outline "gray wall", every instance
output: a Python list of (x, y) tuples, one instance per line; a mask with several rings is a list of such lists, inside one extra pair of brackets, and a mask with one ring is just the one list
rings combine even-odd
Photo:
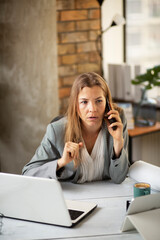
[(0, 0), (0, 167), (2, 172), (20, 173), (24, 164), (29, 161), (42, 138), (48, 124), (52, 118), (58, 115), (58, 95), (57, 72), (56, 17), (56, 0)]

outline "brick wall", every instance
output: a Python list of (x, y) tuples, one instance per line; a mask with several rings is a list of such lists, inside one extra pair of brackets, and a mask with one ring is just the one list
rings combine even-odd
[(99, 56), (96, 50), (96, 46), (95, 41), (100, 30), (101, 26), (100, 15), (100, 7), (97, 0), (57, 0), (57, 16), (58, 56), (58, 71), (59, 87), (60, 109), (60, 114), (64, 114), (66, 110), (68, 104), (68, 100), (72, 84), (76, 76), (84, 72), (94, 71), (101, 74), (101, 61)]

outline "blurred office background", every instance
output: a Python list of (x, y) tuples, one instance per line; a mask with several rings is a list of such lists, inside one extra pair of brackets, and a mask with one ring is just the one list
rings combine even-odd
[[(45, 132), (47, 124), (56, 116), (65, 113), (67, 107), (71, 86), (76, 76), (84, 72), (93, 71), (103, 75), (108, 82), (108, 64), (112, 63), (117, 64), (139, 64), (142, 70), (159, 64), (160, 54), (160, 2), (157, 0), (106, 0), (102, 1), (90, 0), (0, 0), (0, 107), (1, 111), (0, 124), (0, 170), (4, 172), (21, 173), (22, 167), (30, 160), (39, 144)], [(102, 58), (99, 56), (96, 45), (96, 38), (100, 35), (102, 30), (109, 26), (113, 17), (117, 13), (125, 17), (126, 21), (126, 25), (113, 27), (103, 34), (102, 38), (102, 42), (99, 42), (98, 49), (102, 54)], [(158, 99), (160, 95), (160, 88), (155, 88), (149, 94), (153, 97)], [(136, 147), (136, 152), (138, 157), (146, 158), (145, 151)], [(143, 140), (149, 144), (154, 143), (152, 139)], [(155, 143), (159, 138), (157, 133)]]

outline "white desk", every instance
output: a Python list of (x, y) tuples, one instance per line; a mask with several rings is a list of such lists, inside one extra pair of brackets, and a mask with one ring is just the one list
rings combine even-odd
[(98, 205), (97, 209), (79, 224), (73, 228), (67, 228), (43, 224), (34, 223), (30, 222), (11, 219), (3, 218), (3, 223), (2, 232), (0, 235), (0, 240), (14, 240), (49, 239), (63, 239), (67, 240), (76, 238), (78, 240), (83, 240), (89, 237), (89, 240), (108, 239), (116, 240), (120, 239), (127, 240), (142, 240), (141, 236), (136, 232), (121, 233), (121, 226), (125, 216), (126, 210), (126, 200), (132, 199), (133, 180), (128, 178), (121, 184), (115, 184), (110, 181), (95, 182), (83, 184), (74, 184), (66, 182), (62, 183), (63, 192), (66, 199), (74, 199), (85, 201), (92, 201), (97, 203)]

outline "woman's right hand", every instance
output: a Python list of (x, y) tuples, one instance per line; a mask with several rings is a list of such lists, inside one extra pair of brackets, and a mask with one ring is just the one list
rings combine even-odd
[(83, 143), (82, 142), (78, 143), (70, 142), (66, 142), (65, 145), (63, 153), (62, 158), (58, 159), (57, 166), (57, 170), (58, 170), (63, 167), (70, 162), (74, 160), (78, 160), (79, 158), (79, 150), (83, 147)]

